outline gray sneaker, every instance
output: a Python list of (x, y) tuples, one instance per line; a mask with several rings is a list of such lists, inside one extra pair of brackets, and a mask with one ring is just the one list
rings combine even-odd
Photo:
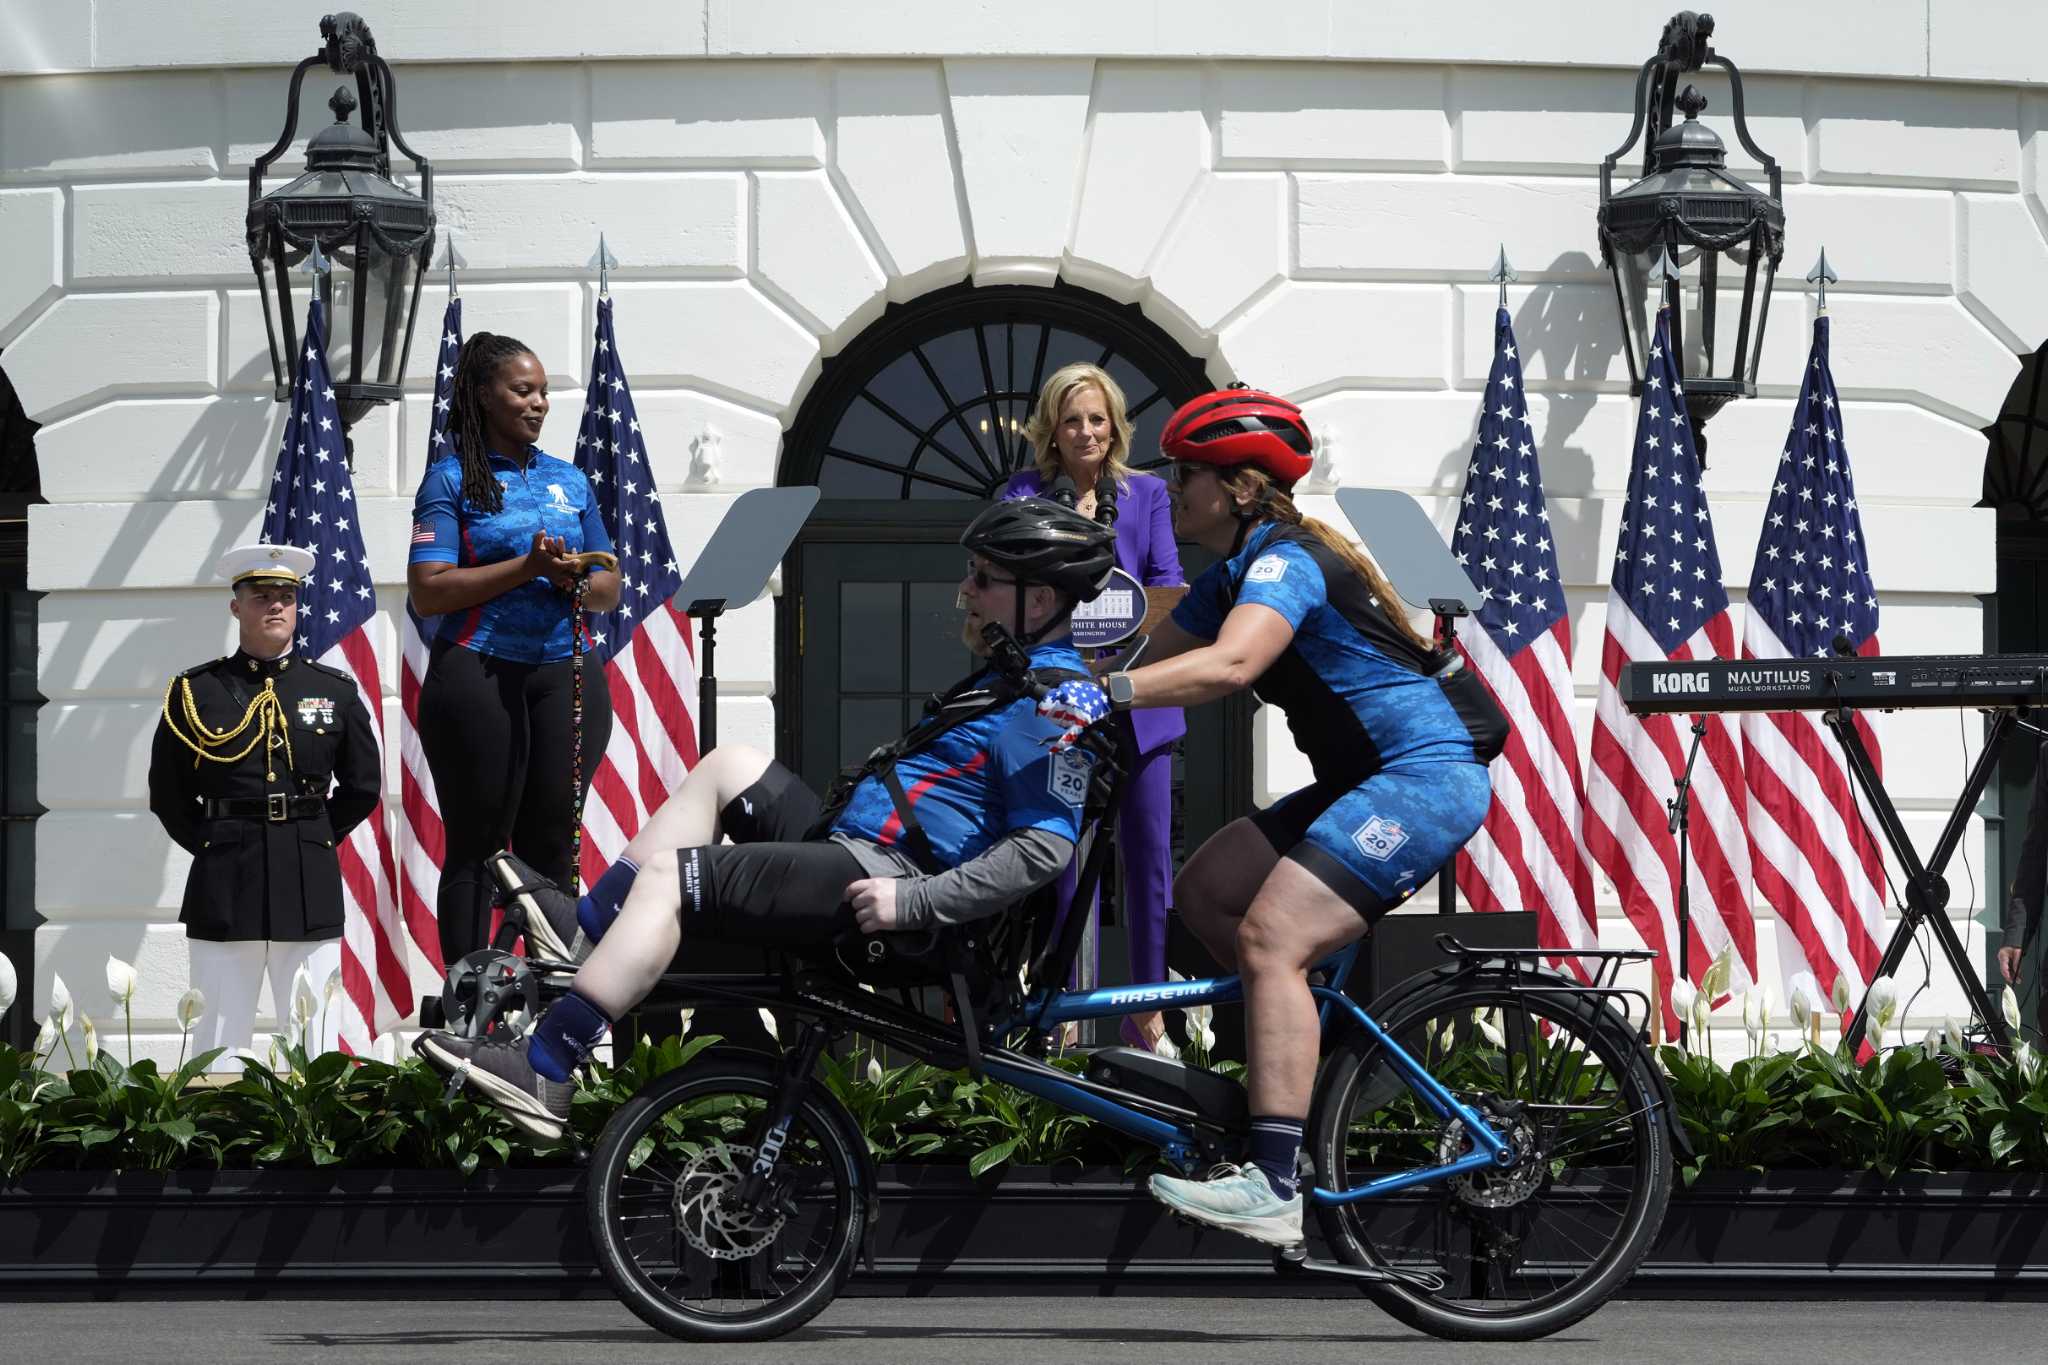
[(543, 959), (580, 965), (590, 954), (594, 945), (584, 936), (578, 920), (577, 900), (508, 851), (501, 851), (488, 858), (487, 865), (509, 908), (514, 908), (521, 917), (529, 952)]
[(1303, 1244), (1303, 1199), (1299, 1193), (1282, 1200), (1258, 1166), (1225, 1164), (1211, 1171), (1207, 1179), (1194, 1180), (1155, 1174), (1150, 1181), (1151, 1192), (1161, 1203), (1195, 1221), (1239, 1234), (1272, 1246), (1289, 1247)]
[(527, 1059), (527, 1039), (520, 1038), (502, 1042), (467, 1039), (439, 1031), (423, 1033), (414, 1043), (414, 1051), (440, 1074), (459, 1078), (478, 1095), (504, 1112), (516, 1125), (545, 1144), (562, 1141), (569, 1128), (570, 1103), (575, 1089), (573, 1083), (551, 1081), (539, 1075)]

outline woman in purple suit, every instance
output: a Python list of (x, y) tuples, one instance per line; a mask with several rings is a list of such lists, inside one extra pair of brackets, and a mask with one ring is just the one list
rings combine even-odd
[[(1117, 506), (1116, 555), (1118, 566), (1145, 586), (1178, 586), (1185, 582), (1177, 554), (1168, 491), (1162, 479), (1132, 470), (1128, 464), (1132, 436), (1123, 393), (1108, 373), (1093, 364), (1077, 363), (1060, 368), (1045, 384), (1023, 435), (1036, 454), (1036, 468), (1013, 476), (1003, 492), (1006, 498), (1045, 495), (1063, 476), (1076, 490), (1078, 511), (1093, 516), (1101, 480), (1112, 479)], [(1141, 757), (1129, 787), (1119, 826), (1119, 852), (1125, 871), (1124, 910), (1134, 984), (1165, 980), (1166, 931), (1172, 876), (1170, 837), (1172, 744), (1186, 732), (1183, 713), (1175, 707), (1132, 712)], [(1165, 1034), (1162, 1016), (1155, 1012), (1127, 1017), (1123, 1029), (1128, 1042), (1157, 1051)], [(1074, 874), (1071, 868), (1063, 884), (1063, 901), (1072, 894)]]

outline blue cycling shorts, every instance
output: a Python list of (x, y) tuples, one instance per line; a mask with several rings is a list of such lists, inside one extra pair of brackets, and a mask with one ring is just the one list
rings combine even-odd
[(1278, 854), (1303, 866), (1371, 922), (1408, 898), (1454, 856), (1485, 819), (1490, 800), (1490, 779), (1486, 766), (1469, 762), (1435, 762), (1382, 771), (1356, 786), (1317, 782), (1286, 797), (1249, 817)]

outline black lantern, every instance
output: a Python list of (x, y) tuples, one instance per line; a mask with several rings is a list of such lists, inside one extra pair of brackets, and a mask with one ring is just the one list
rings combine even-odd
[[(1784, 218), (1779, 164), (1755, 144), (1745, 123), (1742, 75), (1733, 63), (1712, 50), (1713, 17), (1687, 11), (1672, 17), (1655, 54), (1638, 73), (1633, 126), (1627, 140), (1601, 163), (1600, 251), (1614, 278), (1633, 392), (1640, 395), (1645, 361), (1659, 306), (1672, 307), (1672, 332), (1695, 432), (1731, 398), (1754, 397), (1772, 286), (1783, 251)], [(1766, 195), (1726, 171), (1726, 150), (1719, 136), (1698, 120), (1708, 101), (1692, 84), (1678, 89), (1679, 78), (1711, 64), (1728, 72), (1735, 129), (1741, 144), (1768, 172), (1770, 190)], [(1612, 189), (1614, 167), (1643, 134), (1648, 123), (1642, 179), (1617, 192)], [(1731, 320), (1720, 307), (1732, 297), (1739, 277), (1740, 312)]]
[[(290, 82), (286, 125), (277, 143), (251, 166), (246, 235), (264, 306), (278, 401), (288, 401), (306, 298), (295, 295), (293, 273), (316, 243), (333, 267), (308, 283), (320, 291), (326, 317), (330, 373), (344, 423), (352, 424), (374, 405), (398, 400), (423, 276), (429, 265), (435, 228), (431, 165), (408, 146), (395, 123), (395, 81), (363, 20), (346, 11), (321, 19), (323, 50), (299, 63)], [(308, 140), (305, 173), (270, 194), (262, 194), (263, 173), (294, 141), (303, 79), (312, 67), (323, 63), (338, 74), (355, 76), (355, 91), (341, 85), (327, 102), (336, 120)], [(391, 179), (389, 146), (393, 143), (413, 161), (421, 192), (416, 196)], [(360, 127), (348, 121), (360, 109)]]

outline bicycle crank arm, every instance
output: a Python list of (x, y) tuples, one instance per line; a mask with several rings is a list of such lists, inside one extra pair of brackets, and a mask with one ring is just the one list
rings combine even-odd
[(1441, 1277), (1429, 1272), (1399, 1270), (1386, 1267), (1361, 1267), (1335, 1262), (1308, 1259), (1304, 1245), (1278, 1249), (1274, 1255), (1275, 1271), (1282, 1274), (1309, 1273), (1367, 1282), (1398, 1283), (1429, 1293), (1441, 1291), (1446, 1283)]

